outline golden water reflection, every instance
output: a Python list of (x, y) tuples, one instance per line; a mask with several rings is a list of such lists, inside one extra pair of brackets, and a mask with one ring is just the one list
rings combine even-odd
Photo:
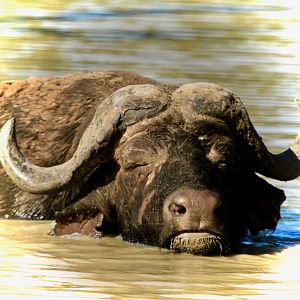
[(285, 250), (280, 253), (274, 254), (253, 255), (243, 254), (226, 257), (198, 257), (190, 255), (172, 255), (166, 251), (144, 246), (127, 244), (119, 239), (108, 238), (103, 240), (97, 240), (77, 238), (70, 239), (49, 237), (45, 234), (51, 226), (50, 222), (41, 222), (15, 221), (1, 220), (0, 225), (0, 297), (19, 297), (24, 299), (105, 299), (117, 297), (127, 299), (237, 299), (265, 299), (285, 297), (289, 299), (298, 299), (300, 294), (299, 275), (297, 268), (300, 262), (300, 245)]
[[(218, 83), (234, 91), (241, 96), (256, 127), (272, 151), (281, 151), (289, 146), (298, 130), (300, 119), (292, 99), (300, 93), (300, 27), (299, 1), (217, 1), (136, 1), (132, 0), (58, 1), (0, 1), (0, 80), (16, 79), (31, 76), (47, 76), (96, 69), (120, 69), (135, 72), (167, 82), (178, 83), (197, 81), (208, 81)], [(283, 299), (300, 299), (300, 276), (297, 270), (300, 260), (300, 179), (286, 183), (273, 182), (277, 187), (285, 189), (288, 200), (283, 204), (282, 218), (277, 231), (253, 240), (246, 240), (242, 254), (226, 257), (205, 258), (188, 255), (173, 255), (155, 248), (127, 244), (118, 239), (91, 240), (87, 239), (65, 239), (46, 236), (50, 226), (50, 222), (39, 222), (0, 220), (0, 298), (9, 299), (102, 299)]]
[[(243, 92), (242, 85), (254, 85), (260, 94), (270, 94), (275, 85), (285, 86), (289, 93), (300, 94), (299, 86), (290, 82), (299, 81), (299, 68), (300, 38), (298, 33), (299, 23), (299, 4), (295, 1), (227, 1), (221, 5), (219, 1), (168, 1), (164, 2), (108, 1), (51, 1), (51, 4), (43, 1), (0, 1), (0, 79), (12, 79), (26, 77), (33, 75), (55, 75), (62, 73), (95, 69), (121, 69), (130, 70), (164, 80), (180, 82), (194, 80), (211, 81), (227, 85), (238, 92)], [(279, 89), (280, 96), (285, 96), (287, 92)]]

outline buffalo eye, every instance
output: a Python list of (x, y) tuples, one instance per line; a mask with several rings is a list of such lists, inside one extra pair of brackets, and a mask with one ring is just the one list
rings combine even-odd
[(127, 158), (123, 165), (122, 165), (125, 170), (131, 170), (140, 167), (149, 165), (148, 164), (145, 160), (141, 159), (137, 158), (139, 157), (135, 157), (133, 158)]
[(131, 170), (138, 167), (145, 166), (149, 164), (148, 161), (149, 156), (144, 149), (137, 148), (131, 147), (126, 148), (121, 154), (120, 161), (122, 167), (126, 170)]
[(223, 172), (227, 170), (227, 163), (224, 161), (220, 161), (222, 162), (218, 162), (217, 165), (218, 169)]
[(210, 148), (206, 156), (220, 171), (227, 171), (228, 167), (234, 164), (235, 156), (235, 151), (234, 146), (230, 143), (219, 142), (215, 142)]
[(147, 163), (135, 161), (136, 162), (128, 162), (124, 165), (123, 166), (125, 170), (132, 170), (139, 167), (146, 166), (147, 164)]

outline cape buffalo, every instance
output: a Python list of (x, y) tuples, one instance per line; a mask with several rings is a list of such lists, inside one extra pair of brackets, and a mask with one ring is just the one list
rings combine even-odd
[(260, 177), (256, 173), (283, 181), (292, 180), (300, 175), (299, 150), (299, 135), (290, 149), (276, 155), (270, 153), (255, 130), (243, 105), (236, 95), (218, 85), (207, 83), (193, 83), (180, 86), (162, 85), (149, 79), (123, 72), (75, 74), (59, 78), (33, 79), (0, 84), (1, 121), (2, 127), (0, 138), (0, 160), (12, 183), (1, 168), (0, 199), (1, 215), (34, 219), (55, 218), (56, 222), (52, 234), (59, 235), (77, 233), (93, 236), (116, 235), (121, 234), (124, 240), (169, 248), (174, 252), (185, 252), (204, 255), (222, 255), (228, 253), (231, 241), (240, 237), (248, 231), (254, 235), (265, 229), (275, 229), (280, 216), (280, 207), (285, 198), (283, 191), (273, 186)]

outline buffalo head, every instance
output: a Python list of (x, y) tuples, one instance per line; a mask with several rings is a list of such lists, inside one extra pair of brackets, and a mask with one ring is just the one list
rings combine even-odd
[(52, 233), (59, 235), (77, 232), (89, 235), (121, 234), (125, 240), (168, 248), (175, 252), (184, 252), (207, 255), (227, 253), (231, 241), (249, 230), (253, 235), (266, 228), (274, 229), (280, 217), (280, 206), (285, 198), (284, 193), (256, 175), (256, 173), (280, 180), (292, 180), (300, 175), (299, 151), (299, 136), (291, 148), (280, 154), (275, 155), (269, 152), (254, 128), (243, 105), (237, 96), (220, 86), (204, 83), (194, 83), (175, 88), (158, 87), (150, 84), (128, 86), (115, 92), (99, 105), (91, 122), (84, 132), (77, 148), (71, 159), (62, 164), (51, 167), (39, 167), (27, 160), (20, 152), (15, 139), (13, 118), (4, 125), (1, 132), (0, 158), (3, 167), (16, 185), (30, 193), (53, 195), (63, 193), (65, 206), (56, 216), (56, 223)]

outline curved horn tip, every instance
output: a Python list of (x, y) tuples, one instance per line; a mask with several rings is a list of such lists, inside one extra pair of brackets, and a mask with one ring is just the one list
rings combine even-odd
[(8, 120), (7, 120), (3, 126), (2, 127), (0, 133), (0, 141), (2, 145), (2, 142), (12, 135), (15, 125), (15, 120), (16, 119), (12, 118)]
[(8, 147), (13, 139), (15, 127), (15, 120), (13, 117), (5, 122), (0, 131), (0, 161), (5, 170), (5, 160), (7, 156)]
[(298, 112), (300, 112), (300, 96), (296, 96), (298, 97), (295, 97), (295, 100), (297, 107)]
[[(292, 144), (291, 148), (293, 151), (297, 156), (300, 161), (300, 133), (299, 131), (295, 139), (293, 144)], [(300, 96), (296, 96), (298, 97), (295, 97), (295, 100), (298, 112), (300, 113)]]
[[(15, 119), (11, 117), (3, 126), (0, 131), (0, 161), (3, 168), (12, 181), (21, 189), (34, 194), (45, 194), (54, 191), (59, 191), (65, 186), (65, 182), (62, 182), (59, 175), (63, 173), (55, 167), (44, 168), (34, 165), (23, 156), (18, 147), (15, 137)], [(52, 179), (47, 182), (46, 183), (45, 178)]]

